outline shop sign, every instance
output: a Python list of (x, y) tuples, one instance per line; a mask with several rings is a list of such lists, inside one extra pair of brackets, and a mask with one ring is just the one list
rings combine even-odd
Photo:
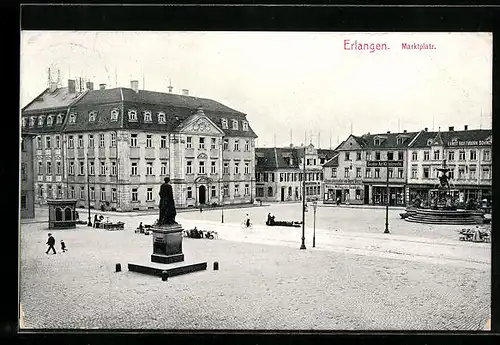
[(460, 141), (456, 138), (455, 138), (448, 142), (448, 146), (488, 146), (492, 145), (492, 140), (491, 136), (483, 140), (478, 140)]
[(367, 161), (367, 167), (403, 167), (403, 161)]

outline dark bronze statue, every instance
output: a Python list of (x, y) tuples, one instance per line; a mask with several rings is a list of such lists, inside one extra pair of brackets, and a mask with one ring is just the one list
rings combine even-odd
[(439, 172), (440, 170), (442, 174), (441, 175), (439, 178), (440, 180), (440, 186), (444, 188), (450, 188), (449, 182), (449, 178), (447, 174), (448, 173), (448, 169), (439, 169)]
[(175, 204), (174, 200), (172, 187), (169, 183), (171, 178), (167, 177), (163, 180), (166, 181), (161, 185), (159, 194), (160, 198), (160, 202), (159, 206), (160, 214), (159, 216), (158, 225), (169, 224), (178, 224), (175, 220), (176, 212)]

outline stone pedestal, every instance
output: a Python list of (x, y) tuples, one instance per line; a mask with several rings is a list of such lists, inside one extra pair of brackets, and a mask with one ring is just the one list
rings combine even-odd
[(184, 255), (182, 252), (182, 233), (183, 229), (180, 224), (173, 224), (169, 225), (154, 226), (150, 229), (153, 234), (153, 253), (151, 256), (151, 262), (167, 264), (184, 261)]

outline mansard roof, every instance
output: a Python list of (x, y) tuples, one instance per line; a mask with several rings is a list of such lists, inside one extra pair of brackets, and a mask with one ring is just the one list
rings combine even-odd
[[(256, 162), (256, 166), (257, 170), (275, 170), (280, 169), (299, 168), (299, 163), (298, 150), (295, 148), (276, 148), (255, 148)], [(286, 160), (288, 158), (290, 158), (292, 164), (288, 164)]]
[(491, 139), (492, 135), (492, 129), (482, 129), (478, 130), (467, 130), (457, 131), (437, 132), (433, 132), (421, 131), (417, 138), (415, 140), (409, 148), (430, 148), (434, 143), (436, 137), (440, 138), (443, 144), (439, 145), (452, 146), (459, 146), (457, 145), (453, 145), (453, 141), (468, 143), (471, 143), (464, 146), (473, 146), (474, 142), (485, 141), (489, 138)]
[[(360, 137), (353, 136), (364, 149), (369, 149), (373, 150), (380, 149), (393, 149), (406, 148), (411, 141), (419, 132), (404, 132), (402, 133), (392, 133), (370, 134), (365, 134)], [(380, 139), (380, 145), (375, 145), (375, 139)], [(398, 142), (398, 138), (404, 138), (404, 140)]]

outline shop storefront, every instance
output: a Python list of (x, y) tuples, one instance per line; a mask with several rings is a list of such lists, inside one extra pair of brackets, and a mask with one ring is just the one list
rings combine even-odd
[(342, 204), (363, 204), (364, 196), (364, 191), (362, 183), (354, 183), (354, 180), (350, 183), (340, 183), (336, 181), (335, 183), (325, 183), (324, 187), (323, 202), (327, 204), (330, 203), (336, 203), (338, 198)]
[[(389, 186), (389, 206), (405, 206), (404, 193), (405, 189), (404, 186)], [(372, 186), (372, 204), (377, 205), (386, 205), (388, 196), (387, 191), (387, 186)]]

